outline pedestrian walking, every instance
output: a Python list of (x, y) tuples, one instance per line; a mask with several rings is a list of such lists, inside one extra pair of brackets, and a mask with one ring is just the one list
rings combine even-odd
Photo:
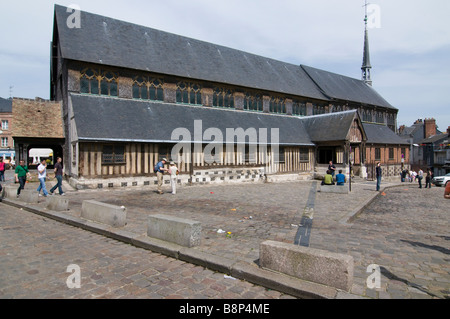
[(0, 157), (0, 182), (4, 182), (5, 180), (5, 175), (4, 177), (5, 171), (5, 164), (2, 157)]
[(425, 180), (426, 180), (425, 188), (430, 188), (431, 190), (431, 187), (432, 173), (430, 169), (428, 169)]
[(59, 191), (59, 195), (64, 196), (65, 196), (65, 194), (62, 189), (63, 170), (62, 159), (63, 158), (59, 157), (57, 159), (57, 164), (56, 162), (54, 170), (55, 174), (55, 178), (57, 179), (57, 183), (50, 191), (51, 195), (52, 193), (52, 196), (57, 187)]
[(17, 197), (19, 197), (21, 192), (25, 187), (27, 177), (31, 178), (29, 171), (27, 166), (25, 166), (25, 162), (24, 160), (20, 160), (18, 165), (15, 170), (15, 179), (16, 183), (19, 183), (19, 187), (17, 190)]
[(41, 189), (43, 191), (44, 197), (47, 197), (48, 196), (48, 192), (46, 189), (46, 185), (45, 185), (47, 174), (47, 164), (46, 160), (42, 160), (40, 165), (38, 167), (38, 177), (40, 184), (37, 190), (39, 194), (39, 196), (43, 196), (40, 193)]
[(175, 195), (176, 193), (176, 189), (178, 177), (179, 171), (177, 167), (174, 162), (170, 162), (169, 172), (170, 176), (170, 180), (172, 189), (172, 194)]
[(377, 181), (376, 190), (379, 191), (380, 191), (381, 185), (382, 175), (382, 171), (381, 164), (382, 163), (378, 162), (376, 168), (376, 175)]
[(422, 186), (423, 173), (422, 169), (419, 169), (419, 171), (417, 177), (419, 185), (419, 187), (421, 190)]
[(406, 180), (406, 176), (407, 178), (408, 171), (407, 169), (403, 169), (401, 173), (401, 181), (403, 184)]
[(158, 186), (157, 190), (159, 194), (163, 194), (162, 188), (164, 176), (164, 173), (168, 171), (169, 170), (164, 167), (165, 163), (166, 165), (167, 159), (163, 157), (162, 161), (158, 162), (156, 166), (155, 167), (154, 171), (157, 175)]
[(416, 181), (417, 173), (413, 170), (411, 173), (411, 182), (415, 182)]

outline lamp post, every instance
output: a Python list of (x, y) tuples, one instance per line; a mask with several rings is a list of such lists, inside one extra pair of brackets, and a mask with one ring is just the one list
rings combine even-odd
[(349, 190), (351, 193), (352, 189), (352, 167), (353, 157), (352, 148), (350, 145), (350, 149), (349, 164)]

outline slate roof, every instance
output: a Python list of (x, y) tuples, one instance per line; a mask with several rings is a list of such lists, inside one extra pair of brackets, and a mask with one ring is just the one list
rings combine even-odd
[(66, 7), (55, 5), (55, 23), (57, 27), (62, 57), (67, 59), (152, 72), (188, 78), (228, 84), (289, 94), (323, 100), (327, 100), (301, 67), (291, 64), (229, 48), (114, 19), (81, 11), (81, 28), (68, 28), (66, 24), (69, 14)]
[(337, 100), (358, 102), (359, 103), (369, 105), (378, 106), (399, 111), (391, 105), (370, 86), (363, 81), (330, 72), (303, 65), (301, 67), (303, 68), (323, 93), (331, 99)]
[(376, 124), (363, 123), (363, 126), (366, 133), (368, 139), (366, 143), (369, 144), (378, 144), (399, 145), (411, 145), (407, 141), (396, 134), (388, 127), (384, 125)]
[(67, 19), (70, 15), (66, 7), (55, 5), (55, 24), (57, 28), (62, 57), (66, 59), (93, 63), (151, 72), (186, 78), (201, 80), (275, 92), (326, 101), (335, 100), (351, 101), (368, 105), (378, 106), (397, 110), (384, 99), (371, 87), (360, 80), (306, 66), (298, 66), (234, 49), (130, 23), (86, 12), (80, 11), (82, 28), (67, 28)]
[(271, 144), (271, 129), (279, 128), (279, 145), (314, 146), (302, 122), (297, 117), (287, 116), (279, 116), (253, 112), (241, 111), (163, 103), (159, 102), (123, 99), (77, 94), (70, 94), (71, 101), (79, 139), (87, 141), (143, 142), (148, 143), (177, 143), (181, 139), (172, 139), (172, 132), (178, 128), (186, 128), (190, 133), (194, 142), (194, 120), (202, 120), (203, 132), (209, 128), (218, 128), (222, 133), (225, 140), (227, 128), (246, 130), (250, 128), (255, 128), (259, 134), (259, 128), (267, 128), (267, 143)]
[(299, 118), (302, 123), (303, 123), (313, 142), (338, 141), (343, 141), (347, 139), (347, 135), (355, 118), (357, 115), (357, 110), (351, 110), (349, 111), (312, 116)]
[(433, 144), (440, 141), (445, 139), (449, 137), (449, 135), (446, 131), (446, 133), (442, 133), (431, 136), (420, 141), (419, 144)]
[(12, 113), (12, 99), (5, 99), (0, 97), (0, 113)]

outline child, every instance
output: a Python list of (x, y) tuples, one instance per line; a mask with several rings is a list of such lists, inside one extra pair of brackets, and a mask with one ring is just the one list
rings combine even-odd
[(175, 195), (176, 193), (176, 186), (179, 172), (174, 162), (170, 162), (169, 172), (170, 176), (170, 180), (172, 189), (172, 194)]

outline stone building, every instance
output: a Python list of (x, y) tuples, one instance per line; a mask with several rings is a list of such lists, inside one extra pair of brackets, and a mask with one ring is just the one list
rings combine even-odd
[(12, 135), (14, 139), (17, 164), (19, 160), (24, 160), (27, 165), (33, 164), (30, 155), (30, 149), (49, 149), (53, 150), (53, 157), (63, 157), (63, 147), (65, 140), (61, 110), (61, 102), (49, 101), (38, 98), (34, 99), (12, 98), (12, 116), (14, 120), (14, 126), (12, 130)]
[[(366, 133), (366, 128), (376, 126), (388, 140), (375, 142), (388, 150), (393, 147), (396, 161), (403, 145), (390, 143), (395, 134), (398, 110), (388, 103), (366, 82), (303, 65), (299, 66), (225, 47), (85, 12), (79, 12), (80, 28), (69, 23), (73, 10), (56, 5), (51, 56), (51, 100), (61, 101), (65, 140), (63, 150), (66, 173), (77, 187), (109, 187), (153, 184), (153, 166), (164, 157), (175, 160), (182, 171), (180, 182), (203, 182), (271, 179), (281, 175), (296, 178), (309, 178), (331, 159), (346, 169), (350, 158), (358, 165), (361, 175), (365, 175), (366, 144), (376, 137)], [(315, 139), (317, 126), (310, 124), (310, 119), (319, 114), (323, 130), (334, 127), (324, 139)], [(335, 118), (343, 117), (349, 121), (340, 121)], [(335, 134), (339, 130), (339, 139)]]
[(0, 132), (1, 143), (0, 148), (0, 156), (5, 163), (9, 163), (14, 162), (15, 158), (14, 145), (12, 134), (13, 121), (12, 110), (12, 99), (6, 99), (0, 98), (0, 121), (1, 125)]

